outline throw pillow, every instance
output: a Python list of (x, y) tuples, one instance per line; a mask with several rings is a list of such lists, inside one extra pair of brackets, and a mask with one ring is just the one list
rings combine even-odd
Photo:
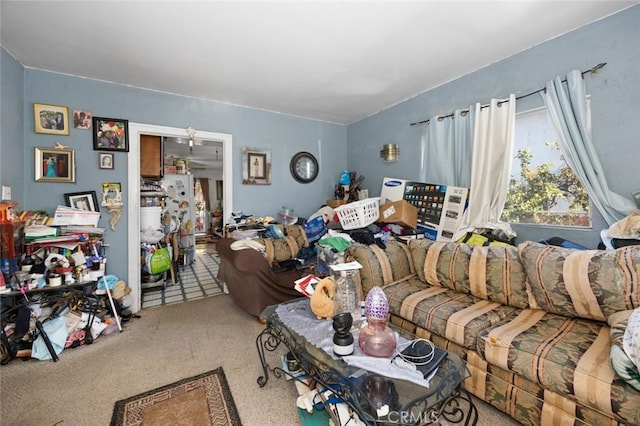
[(640, 307), (640, 246), (630, 246), (611, 251), (597, 250), (578, 250), (546, 245), (530, 241), (518, 245), (519, 254), (527, 276), (532, 294), (540, 308), (546, 311), (566, 316), (604, 321), (613, 313)]
[(417, 272), (422, 280), (434, 286), (439, 286), (473, 295), (482, 299), (520, 308), (526, 308), (530, 307), (526, 286), (526, 278), (524, 268), (520, 260), (517, 248), (511, 245), (499, 246), (474, 246), (462, 243), (450, 242), (438, 242), (423, 239), (410, 241), (410, 246)]

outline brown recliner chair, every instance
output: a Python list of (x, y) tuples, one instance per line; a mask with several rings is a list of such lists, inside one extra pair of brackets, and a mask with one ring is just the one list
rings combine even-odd
[(226, 284), (230, 296), (238, 306), (253, 316), (258, 316), (268, 306), (303, 296), (294, 287), (294, 281), (311, 272), (306, 269), (289, 269), (281, 268), (279, 263), (295, 257), (301, 247), (308, 246), (304, 228), (298, 225), (293, 225), (285, 228), (286, 239), (276, 240), (258, 238), (253, 239), (265, 246), (265, 255), (254, 249), (233, 250), (230, 245), (236, 241), (228, 237), (218, 240), (216, 248), (220, 258), (220, 265), (217, 278)]

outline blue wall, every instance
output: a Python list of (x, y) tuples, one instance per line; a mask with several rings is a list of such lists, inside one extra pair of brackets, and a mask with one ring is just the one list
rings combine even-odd
[[(552, 40), (432, 90), (349, 126), (344, 126), (200, 99), (185, 97), (31, 69), (24, 69), (2, 48), (1, 79), (2, 128), (0, 149), (1, 183), (12, 186), (14, 199), (20, 202), (22, 209), (44, 209), (52, 212), (56, 205), (65, 203), (63, 193), (90, 190), (100, 191), (102, 182), (121, 182), (125, 188), (138, 182), (127, 182), (126, 153), (115, 153), (115, 171), (97, 169), (98, 153), (93, 150), (91, 131), (71, 129), (69, 137), (35, 134), (33, 130), (33, 103), (56, 104), (90, 111), (96, 116), (127, 119), (136, 122), (233, 134), (234, 209), (257, 215), (273, 215), (285, 204), (302, 217), (314, 212), (331, 194), (341, 171), (346, 167), (365, 176), (364, 186), (372, 196), (379, 194), (384, 176), (411, 179), (419, 178), (420, 127), (408, 125), (433, 115), (448, 113), (476, 102), (486, 103), (492, 97), (505, 97), (510, 93), (522, 94), (542, 87), (547, 80), (573, 69), (587, 69), (600, 62), (609, 63), (596, 77), (586, 77), (587, 88), (592, 98), (593, 136), (611, 188), (625, 195), (640, 187), (638, 136), (640, 132), (640, 81), (640, 54), (637, 46), (640, 41), (640, 5)], [(34, 182), (34, 146), (52, 147), (58, 140), (76, 150), (77, 162), (76, 182), (67, 184)], [(241, 150), (244, 146), (272, 149), (272, 183), (268, 186), (243, 186)], [(519, 241), (557, 235), (590, 247), (597, 246), (600, 230), (607, 226), (598, 213), (594, 211), (594, 228), (588, 231), (515, 226)], [(126, 206), (116, 232), (108, 231), (109, 272), (126, 278), (127, 243)], [(292, 155), (302, 149), (318, 154), (321, 162), (319, 179), (308, 185), (298, 184), (291, 178), (288, 165)], [(397, 163), (383, 163), (379, 156), (382, 144), (396, 142), (402, 149)], [(105, 210), (99, 226), (107, 227), (108, 216)], [(469, 49), (480, 48), (470, 40)]]
[[(17, 121), (20, 125), (14, 127), (14, 137), (3, 139), (3, 152), (20, 151), (20, 155), (12, 159), (3, 159), (2, 176), (22, 176), (22, 197), (17, 193), (22, 210), (45, 210), (52, 213), (57, 205), (65, 203), (64, 193), (93, 190), (100, 196), (102, 182), (120, 182), (126, 194), (126, 187), (139, 184), (127, 180), (127, 153), (115, 152), (115, 170), (102, 170), (97, 168), (98, 152), (93, 150), (92, 131), (71, 128), (69, 137), (38, 134), (34, 132), (33, 103), (39, 103), (68, 106), (71, 115), (74, 108), (91, 111), (94, 116), (125, 119), (134, 122), (182, 128), (193, 127), (199, 130), (233, 134), (233, 159), (234, 209), (261, 216), (275, 216), (283, 205), (293, 208), (298, 215), (307, 216), (314, 212), (332, 195), (334, 183), (346, 165), (346, 126), (210, 101), (174, 95), (27, 68), (24, 72), (24, 97), (18, 99), (23, 120)], [(52, 147), (59, 141), (76, 151), (76, 183), (34, 182), (34, 147)], [(272, 150), (272, 164), (271, 185), (242, 185), (242, 147), (268, 148)], [(115, 231), (108, 230), (106, 241), (112, 248), (107, 251), (109, 272), (126, 279), (127, 207), (125, 203), (121, 220)], [(306, 185), (295, 182), (289, 172), (289, 159), (300, 150), (311, 151), (321, 160), (321, 171), (316, 181)], [(99, 226), (108, 228), (109, 214), (103, 208)], [(2, 92), (3, 105), (7, 94)], [(3, 60), (3, 85), (5, 65)]]
[[(596, 77), (585, 76), (586, 86), (591, 98), (593, 138), (611, 189), (629, 198), (631, 191), (640, 188), (640, 174), (637, 169), (640, 162), (640, 121), (638, 117), (640, 108), (640, 5), (634, 7), (554, 39), (415, 97), (394, 107), (353, 124), (348, 127), (348, 148), (349, 168), (364, 171), (370, 195), (380, 194), (382, 180), (385, 176), (415, 180), (419, 178), (421, 126), (410, 126), (410, 122), (417, 122), (434, 115), (449, 113), (458, 108), (465, 108), (477, 102), (486, 103), (492, 98), (505, 98), (511, 93), (524, 94), (543, 87), (546, 81), (575, 69), (586, 70), (601, 62), (608, 62)], [(514, 226), (520, 241), (531, 239), (536, 240), (557, 235), (595, 249), (599, 241), (599, 232), (608, 226), (594, 208), (592, 230), (551, 229), (537, 226)], [(379, 157), (379, 151), (384, 143), (396, 142), (400, 149), (400, 159), (397, 163), (384, 164)], [(468, 49), (478, 49), (483, 47), (474, 45), (471, 37)], [(531, 96), (526, 102), (540, 102), (538, 96)]]
[(12, 199), (16, 201), (22, 201), (24, 193), (23, 189), (25, 177), (21, 167), (24, 160), (24, 150), (22, 145), (24, 116), (23, 112), (24, 100), (24, 69), (16, 60), (3, 49), (0, 49), (0, 79), (1, 85), (0, 92), (1, 96), (0, 101), (0, 185), (9, 186), (12, 190)]

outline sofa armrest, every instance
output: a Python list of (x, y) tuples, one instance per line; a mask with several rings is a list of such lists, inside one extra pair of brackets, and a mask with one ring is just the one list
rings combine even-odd
[(302, 270), (296, 270), (280, 272), (274, 272), (272, 267), (262, 254), (253, 249), (232, 250), (230, 246), (235, 240), (225, 238), (218, 240), (216, 246), (220, 259), (220, 264), (217, 278), (226, 284), (229, 294), (237, 305), (253, 316), (258, 316), (266, 306), (280, 303), (301, 296), (294, 287), (294, 281), (309, 272)]
[(224, 258), (237, 270), (242, 272), (253, 271), (260, 269), (265, 271), (271, 269), (271, 265), (266, 260), (264, 255), (256, 250), (250, 248), (239, 250), (233, 250), (230, 245), (236, 241), (230, 238), (220, 238), (216, 244), (216, 249), (221, 259)]

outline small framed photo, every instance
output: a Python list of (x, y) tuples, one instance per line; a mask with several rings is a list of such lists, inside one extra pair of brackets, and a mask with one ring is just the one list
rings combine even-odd
[(112, 153), (99, 153), (99, 168), (102, 169), (108, 169), (113, 170), (114, 168), (114, 154)]
[(75, 182), (75, 150), (69, 149), (60, 149), (40, 147), (35, 147), (35, 181), (40, 182)]
[(98, 212), (100, 207), (98, 203), (96, 191), (84, 191), (86, 192), (65, 193), (64, 195), (67, 206), (75, 208), (82, 210), (87, 210), (91, 211)]
[(128, 120), (96, 117), (92, 118), (94, 150), (120, 151), (125, 152), (129, 152), (128, 129)]
[(69, 123), (68, 108), (64, 106), (60, 106), (34, 103), (34, 125), (36, 133), (59, 135), (69, 135)]
[(267, 149), (249, 148), (243, 148), (243, 184), (258, 185), (270, 185), (271, 158), (271, 150)]
[(73, 127), (76, 129), (82, 129), (87, 130), (91, 129), (92, 125), (92, 113), (88, 111), (78, 110), (73, 110)]

